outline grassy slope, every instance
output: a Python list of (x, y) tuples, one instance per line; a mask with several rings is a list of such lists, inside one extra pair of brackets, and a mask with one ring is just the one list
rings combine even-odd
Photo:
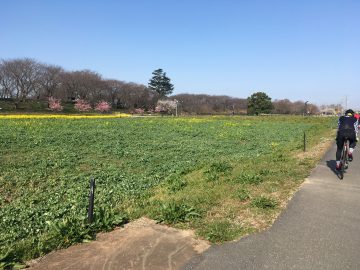
[[(303, 131), (307, 131), (310, 146), (317, 144), (324, 138), (331, 136), (334, 120), (329, 118), (277, 117), (224, 117), (208, 118), (197, 118), (105, 119), (84, 120), (40, 119), (0, 120), (0, 229), (0, 254), (10, 250), (8, 260), (23, 260), (38, 256), (49, 250), (87, 239), (94, 231), (108, 229), (126, 220), (145, 215), (176, 226), (196, 229), (198, 234), (214, 242), (229, 240), (268, 226), (284, 205), (289, 196), (298, 186), (316, 162), (316, 158), (295, 158), (296, 153), (301, 152)], [(89, 176), (96, 177), (97, 183), (95, 208), (98, 222), (90, 228), (83, 221), (86, 216), (88, 185)]]

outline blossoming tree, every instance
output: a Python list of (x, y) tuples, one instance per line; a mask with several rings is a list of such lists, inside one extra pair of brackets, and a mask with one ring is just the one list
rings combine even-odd
[(86, 101), (82, 99), (77, 99), (75, 102), (74, 108), (79, 111), (82, 112), (90, 111), (92, 108), (90, 104)]
[(97, 103), (95, 107), (95, 111), (102, 112), (100, 113), (110, 112), (111, 108), (111, 104), (105, 101), (100, 101), (102, 102)]
[(52, 111), (61, 111), (63, 110), (63, 106), (61, 104), (61, 100), (59, 99), (55, 99), (54, 97), (50, 97), (48, 101), (49, 105), (49, 109)]

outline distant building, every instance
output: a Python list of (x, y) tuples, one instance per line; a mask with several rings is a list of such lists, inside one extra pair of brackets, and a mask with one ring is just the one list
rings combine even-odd
[(320, 110), (321, 115), (337, 115), (337, 111), (333, 108), (325, 108)]

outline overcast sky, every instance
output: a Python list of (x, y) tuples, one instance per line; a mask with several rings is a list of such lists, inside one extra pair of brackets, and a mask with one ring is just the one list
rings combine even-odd
[(1, 0), (0, 33), (0, 59), (29, 57), (46, 63), (59, 65), (68, 70), (88, 69), (99, 72), (104, 77), (147, 84), (153, 70), (163, 68), (175, 86), (175, 93), (202, 93), (214, 95), (226, 95), (245, 98), (257, 91), (263, 91), (273, 99), (302, 100), (317, 104), (344, 103), (347, 95), (348, 107), (360, 108), (360, 0), (297, 1), (255, 0), (242, 1), (238, 0), (146, 0), (138, 1), (104, 0), (100, 1), (82, 0)]

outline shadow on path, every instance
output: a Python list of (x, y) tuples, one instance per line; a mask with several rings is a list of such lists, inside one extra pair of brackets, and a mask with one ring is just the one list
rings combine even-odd
[(327, 162), (326, 160), (327, 167), (330, 168), (333, 173), (338, 176), (338, 172), (336, 170), (336, 160), (328, 160)]

